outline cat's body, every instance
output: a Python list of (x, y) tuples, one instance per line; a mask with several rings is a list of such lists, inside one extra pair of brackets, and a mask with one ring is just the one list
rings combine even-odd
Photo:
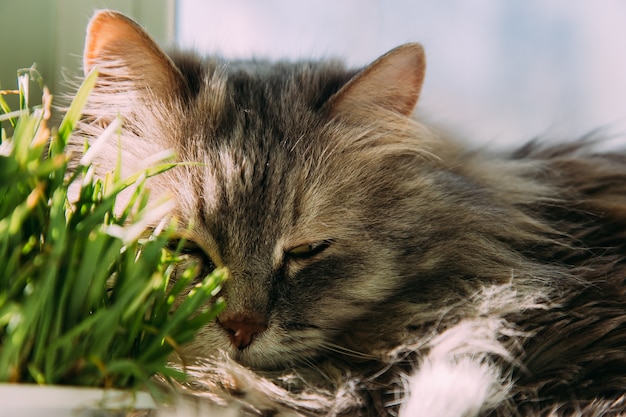
[[(192, 390), (211, 390), (212, 401), (232, 403), (251, 415), (293, 414), (318, 415), (393, 415), (404, 402), (403, 415), (454, 416), (479, 415), (601, 415), (605, 408), (616, 414), (626, 409), (622, 394), (626, 389), (626, 153), (595, 154), (592, 139), (549, 147), (531, 144), (507, 155), (472, 152), (434, 133), (410, 117), (424, 77), (423, 49), (414, 43), (398, 47), (358, 73), (333, 62), (272, 64), (255, 62), (230, 63), (183, 54), (165, 55), (138, 26), (116, 13), (102, 12), (91, 21), (85, 54), (85, 70), (99, 65), (100, 80), (87, 108), (81, 136), (94, 139), (119, 112), (126, 121), (121, 139), (123, 168), (133, 172), (150, 154), (173, 148), (181, 161), (203, 163), (181, 166), (153, 179), (152, 190), (174, 195), (178, 217), (194, 227), (189, 255), (202, 262), (206, 273), (215, 265), (228, 267), (231, 276), (222, 289), (227, 309), (185, 349), (186, 356), (204, 358)], [(114, 166), (118, 143), (113, 139), (96, 162), (102, 174)]]

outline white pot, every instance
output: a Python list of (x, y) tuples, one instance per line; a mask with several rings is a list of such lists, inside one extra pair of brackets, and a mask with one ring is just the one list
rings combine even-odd
[(156, 405), (151, 396), (144, 392), (137, 392), (109, 389), (61, 386), (42, 386), (30, 384), (0, 384), (0, 417), (98, 417), (123, 416), (130, 410), (146, 410), (155, 409)]

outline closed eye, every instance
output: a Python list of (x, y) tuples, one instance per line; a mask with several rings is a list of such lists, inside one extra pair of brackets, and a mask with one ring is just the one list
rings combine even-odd
[[(208, 254), (195, 242), (184, 238), (172, 240), (168, 245), (169, 250), (176, 254), (181, 255), (189, 259), (194, 259), (198, 262), (200, 262), (201, 268), (201, 272), (197, 278), (202, 279), (207, 274), (213, 271), (216, 267), (216, 266)], [(181, 265), (185, 265), (184, 261)]]
[(330, 240), (322, 240), (324, 241), (311, 242), (299, 245), (292, 248), (286, 251), (286, 256), (287, 256), (293, 259), (308, 259), (313, 257), (321, 253), (331, 245), (332, 241)]
[(168, 249), (173, 252), (177, 254), (189, 254), (193, 255), (198, 254), (203, 252), (199, 245), (192, 241), (185, 238), (180, 238), (182, 239), (177, 239), (173, 240), (168, 243)]

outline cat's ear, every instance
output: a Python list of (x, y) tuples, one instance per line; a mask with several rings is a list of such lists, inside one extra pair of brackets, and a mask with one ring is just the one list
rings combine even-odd
[(330, 99), (329, 104), (333, 113), (338, 114), (345, 113), (349, 114), (360, 109), (372, 107), (380, 107), (404, 115), (411, 115), (420, 95), (425, 73), (425, 55), (422, 45), (415, 43), (409, 43), (398, 47), (387, 53), (359, 72)]
[(139, 94), (150, 91), (153, 96), (160, 97), (169, 94), (173, 88), (183, 86), (183, 76), (171, 60), (143, 28), (129, 18), (117, 12), (108, 10), (97, 11), (90, 21), (87, 30), (83, 60), (85, 75), (96, 65), (98, 68), (101, 88), (106, 89), (110, 94), (130, 92)]

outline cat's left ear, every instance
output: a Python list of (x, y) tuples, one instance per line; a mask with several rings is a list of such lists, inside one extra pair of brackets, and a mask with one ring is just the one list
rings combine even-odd
[(338, 114), (344, 113), (349, 114), (357, 110), (369, 107), (380, 107), (407, 116), (412, 113), (420, 95), (425, 73), (425, 55), (422, 45), (415, 43), (408, 43), (394, 49), (382, 56), (357, 74), (330, 99), (329, 104), (333, 113)]
[[(126, 95), (127, 99), (135, 95), (141, 96), (150, 91), (152, 96), (166, 99), (184, 86), (184, 80), (182, 74), (167, 55), (147, 33), (144, 29), (131, 19), (117, 12), (110, 10), (103, 10), (96, 13), (88, 25), (83, 58), (83, 63), (85, 74), (89, 72), (94, 66), (98, 66), (100, 83), (95, 88), (108, 95)], [(123, 102), (123, 97), (117, 102)]]

